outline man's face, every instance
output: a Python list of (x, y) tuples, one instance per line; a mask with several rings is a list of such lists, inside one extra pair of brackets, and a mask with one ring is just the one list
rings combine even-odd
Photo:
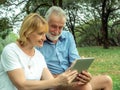
[(64, 17), (60, 17), (55, 15), (51, 15), (49, 21), (48, 20), (49, 28), (49, 32), (48, 33), (50, 34), (48, 38), (51, 37), (50, 40), (52, 37), (53, 40), (58, 39), (61, 33), (65, 23), (65, 18)]

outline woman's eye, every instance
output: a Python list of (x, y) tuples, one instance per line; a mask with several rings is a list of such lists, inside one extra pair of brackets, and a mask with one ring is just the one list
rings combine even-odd
[(39, 33), (39, 35), (45, 35), (45, 33), (41, 32), (43, 33)]
[(39, 35), (42, 35), (44, 33), (39, 33)]

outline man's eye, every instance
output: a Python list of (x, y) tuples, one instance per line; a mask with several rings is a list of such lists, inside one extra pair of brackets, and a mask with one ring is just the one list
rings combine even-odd
[(54, 28), (56, 28), (56, 26), (51, 26)]
[(59, 27), (59, 29), (62, 29), (64, 27)]

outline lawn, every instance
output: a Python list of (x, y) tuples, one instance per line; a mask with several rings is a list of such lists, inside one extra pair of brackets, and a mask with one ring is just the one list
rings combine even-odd
[(89, 72), (92, 72), (90, 73), (94, 75), (103, 74), (107, 74), (111, 76), (113, 81), (113, 90), (120, 90), (120, 47), (111, 47), (108, 49), (104, 49), (101, 47), (79, 47), (78, 49), (80, 56), (89, 57), (95, 57), (95, 61), (94, 61), (89, 69)]

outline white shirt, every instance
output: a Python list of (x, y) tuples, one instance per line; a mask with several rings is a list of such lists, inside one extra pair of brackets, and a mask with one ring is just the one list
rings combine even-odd
[(40, 52), (35, 49), (35, 53), (33, 57), (31, 57), (26, 54), (18, 47), (16, 43), (12, 43), (8, 45), (3, 49), (2, 55), (1, 53), (0, 68), (0, 90), (17, 90), (10, 80), (7, 74), (7, 71), (10, 71), (15, 69), (22, 68), (24, 70), (25, 76), (27, 80), (40, 80), (41, 78), (42, 72), (44, 67), (45, 69), (47, 66), (43, 56)]

